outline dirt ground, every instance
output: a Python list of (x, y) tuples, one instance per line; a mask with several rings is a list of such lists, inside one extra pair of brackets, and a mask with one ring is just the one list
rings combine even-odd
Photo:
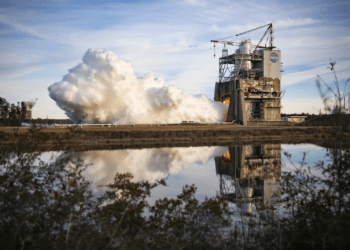
[(85, 132), (120, 132), (143, 131), (151, 132), (156, 131), (182, 131), (205, 130), (217, 130), (219, 129), (230, 130), (235, 128), (240, 129), (244, 128), (243, 126), (233, 125), (198, 125), (192, 124), (194, 125), (150, 125), (121, 125), (114, 127), (99, 126), (89, 127), (85, 126), (81, 127), (75, 125), (71, 125), (70, 127), (65, 126), (53, 127), (38, 127), (34, 128), (28, 127), (0, 127), (0, 132), (13, 133), (26, 133), (31, 130), (35, 129), (41, 132), (50, 133), (66, 133), (71, 131), (75, 129)]
[[(162, 125), (158, 126), (150, 125), (121, 125), (114, 127), (81, 127), (73, 125), (69, 127), (38, 127), (34, 128), (30, 127), (0, 127), (0, 132), (11, 133), (20, 133), (18, 134), (28, 133), (29, 131), (36, 130), (45, 133), (66, 133), (78, 130), (82, 132), (149, 132), (172, 131), (219, 131), (223, 130), (236, 131), (254, 131), (259, 130), (261, 131), (274, 129), (272, 130), (306, 130), (315, 129), (315, 127), (309, 126), (300, 126), (296, 127), (286, 126), (252, 126), (230, 125), (193, 125)], [(320, 129), (324, 127), (319, 126)]]
[(20, 143), (25, 149), (29, 145), (35, 145), (38, 150), (58, 150), (65, 149), (81, 151), (81, 150), (154, 147), (193, 146), (203, 146), (226, 145), (257, 142), (266, 143), (314, 143), (336, 137), (340, 131), (339, 127), (329, 127), (314, 126), (310, 127), (290, 126), (245, 126), (228, 124), (222, 125), (209, 125), (187, 124), (183, 125), (149, 126), (150, 125), (128, 125), (113, 127), (79, 127), (75, 126), (67, 127), (0, 127), (0, 149), (6, 147), (12, 147)]

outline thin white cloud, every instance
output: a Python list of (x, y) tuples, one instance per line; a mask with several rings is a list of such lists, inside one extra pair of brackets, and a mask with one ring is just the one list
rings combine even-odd
[(19, 65), (37, 63), (35, 62), (39, 62), (43, 59), (42, 56), (37, 53), (26, 53), (26, 54), (4, 51), (4, 53), (1, 53), (0, 51), (0, 59), (1, 57), (0, 66), (3, 67), (10, 66), (14, 66), (18, 67)]
[(274, 28), (280, 29), (284, 28), (288, 28), (292, 27), (308, 25), (316, 23), (320, 21), (310, 18), (296, 19), (288, 18), (286, 19), (278, 20), (273, 24)]
[[(311, 69), (283, 75), (282, 78), (282, 85), (283, 87), (304, 82), (312, 82), (312, 84), (314, 84), (318, 74), (319, 75), (327, 82), (333, 82), (334, 78), (333, 74), (332, 73), (328, 68), (327, 70), (328, 65), (322, 65), (324, 66), (319, 66)], [(350, 60), (346, 60), (348, 61), (343, 61), (337, 64), (336, 65), (336, 70), (338, 73), (338, 78), (340, 81), (344, 79), (350, 78), (350, 69), (349, 71), (350, 64)]]
[(321, 111), (322, 113), (326, 112), (324, 110), (324, 105), (322, 100), (321, 97), (312, 98), (308, 98), (308, 99), (293, 97), (295, 98), (282, 98), (282, 113), (290, 114), (302, 112), (313, 114), (311, 113), (317, 114)]
[(41, 71), (44, 68), (40, 67), (26, 67), (22, 68), (14, 70), (3, 72), (1, 72), (1, 79), (10, 79), (22, 76), (35, 72)]
[(195, 6), (205, 6), (207, 5), (206, 1), (202, 0), (185, 0), (184, 3), (188, 5)]
[(6, 15), (0, 14), (0, 23), (7, 25), (18, 31), (29, 34), (36, 37), (41, 38), (45, 38), (42, 33), (39, 32), (35, 29), (27, 25), (23, 25), (23, 24), (17, 22), (15, 18)]

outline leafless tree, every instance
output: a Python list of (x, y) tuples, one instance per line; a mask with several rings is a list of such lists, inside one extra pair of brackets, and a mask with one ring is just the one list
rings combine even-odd
[[(334, 81), (332, 85), (331, 84), (327, 84), (318, 74), (317, 77), (316, 83), (322, 99), (324, 103), (326, 112), (339, 113), (341, 113), (345, 108), (345, 99), (349, 92), (350, 88), (349, 84), (350, 80), (350, 79), (347, 79), (342, 89), (342, 85), (338, 80), (337, 74), (335, 69), (336, 61), (332, 61), (330, 58), (330, 63), (331, 67), (326, 67), (328, 68), (333, 72), (334, 76)], [(322, 86), (322, 84), (326, 87), (325, 91)], [(334, 104), (332, 104), (332, 100), (334, 97)]]

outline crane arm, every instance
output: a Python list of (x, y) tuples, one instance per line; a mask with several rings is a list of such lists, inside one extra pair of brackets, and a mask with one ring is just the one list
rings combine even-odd
[(267, 26), (272, 26), (272, 23), (270, 23), (265, 25), (249, 30), (235, 35), (237, 36), (245, 34), (259, 29)]
[(211, 42), (218, 43), (227, 44), (228, 45), (232, 45), (233, 47), (234, 43), (233, 41), (229, 41), (215, 40), (211, 40)]
[[(241, 44), (236, 42), (230, 41), (215, 40), (212, 40), (210, 41), (215, 43), (213, 44), (218, 43), (225, 44), (227, 45), (238, 46)], [(255, 45), (252, 44), (253, 48)]]
[(270, 29), (270, 26), (265, 32), (264, 34), (256, 46), (254, 50), (254, 53), (256, 51), (260, 44), (262, 40), (263, 40), (267, 33)]

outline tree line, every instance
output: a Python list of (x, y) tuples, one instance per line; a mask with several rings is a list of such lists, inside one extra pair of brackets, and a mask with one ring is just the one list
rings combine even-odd
[(17, 105), (13, 103), (9, 103), (5, 98), (0, 97), (0, 126), (20, 126), (22, 121), (24, 119), (26, 112), (26, 108), (25, 106), (21, 107), (20, 102), (17, 102)]

